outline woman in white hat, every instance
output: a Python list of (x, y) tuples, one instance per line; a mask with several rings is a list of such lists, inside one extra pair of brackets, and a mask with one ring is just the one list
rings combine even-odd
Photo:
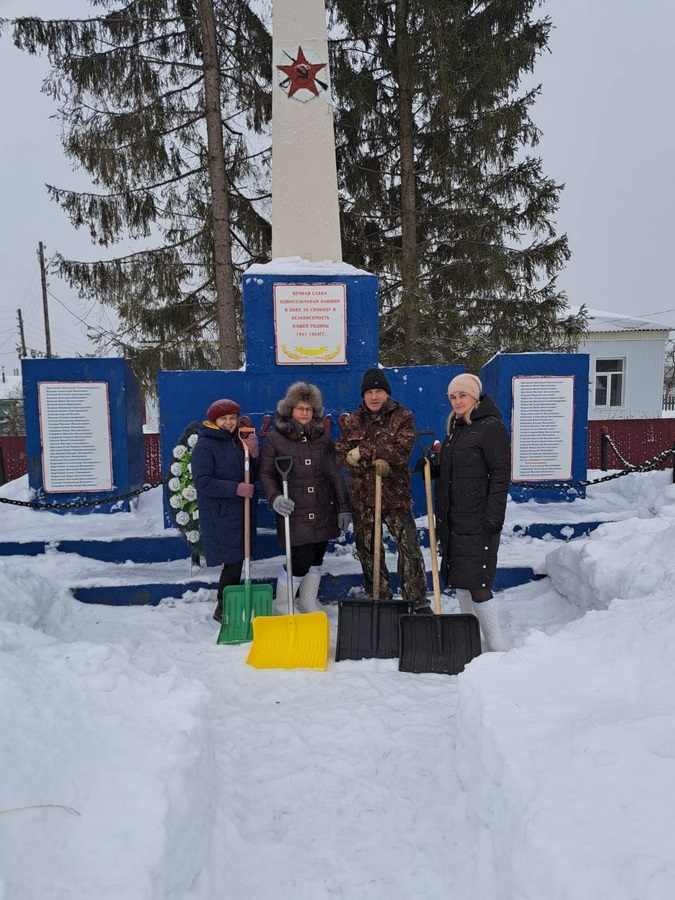
[(508, 434), (502, 422), (502, 414), (488, 395), (482, 394), (482, 384), (477, 376), (466, 373), (453, 378), (448, 387), (448, 397), (453, 410), (448, 419), (446, 439), (441, 449), (436, 492), (438, 536), (442, 551), (441, 574), (447, 585), (455, 588), (462, 612), (478, 616), (487, 650), (506, 650), (499, 623), (492, 587), (495, 577), (500, 536), (504, 520), (510, 477), (510, 450)]

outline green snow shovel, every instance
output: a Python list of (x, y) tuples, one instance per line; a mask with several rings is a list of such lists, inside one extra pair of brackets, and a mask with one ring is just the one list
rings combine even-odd
[[(273, 589), (270, 584), (260, 584), (252, 585), (250, 578), (250, 498), (246, 497), (244, 508), (244, 584), (227, 586), (223, 592), (223, 614), (221, 626), (217, 641), (218, 644), (232, 644), (248, 642), (253, 640), (252, 621), (255, 616), (268, 616), (272, 615)], [(239, 436), (244, 449), (244, 482), (250, 484), (250, 463), (249, 450), (241, 435), (253, 434), (255, 429), (248, 427), (240, 427)]]

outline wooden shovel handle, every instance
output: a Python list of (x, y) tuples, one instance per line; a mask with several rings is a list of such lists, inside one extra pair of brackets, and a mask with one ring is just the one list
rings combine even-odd
[(381, 526), (382, 479), (381, 476), (376, 470), (375, 477), (375, 498), (374, 521), (373, 552), (373, 602), (379, 602), (379, 596), (381, 565), (382, 531)]
[(441, 614), (440, 590), (438, 564), (436, 546), (436, 539), (431, 480), (431, 464), (427, 455), (425, 461), (424, 474), (427, 506), (428, 528), (432, 574), (432, 579), (434, 598), (435, 611), (437, 615)]
[[(249, 448), (245, 442), (245, 438), (248, 434), (255, 433), (255, 429), (251, 427), (247, 427), (239, 426), (238, 435), (244, 451), (244, 484), (250, 484), (250, 459)], [(250, 559), (250, 498), (246, 496), (244, 507), (244, 556), (247, 563)], [(245, 577), (248, 579), (248, 573)]]

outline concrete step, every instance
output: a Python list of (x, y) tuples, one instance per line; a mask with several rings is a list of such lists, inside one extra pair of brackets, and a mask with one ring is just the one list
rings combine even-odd
[[(163, 600), (171, 598), (179, 599), (187, 593), (205, 589), (215, 592), (217, 585), (217, 577), (187, 580), (182, 582), (149, 582), (141, 584), (115, 584), (86, 587), (77, 587), (72, 590), (75, 598), (85, 603), (119, 606), (140, 605), (156, 605)], [(333, 602), (359, 592), (362, 587), (362, 578), (360, 573), (332, 575), (329, 566), (321, 581), (320, 598), (326, 602)], [(494, 589), (498, 591), (539, 579), (545, 576), (535, 574), (534, 569), (527, 567), (515, 567), (505, 568), (499, 567), (496, 574)], [(399, 593), (399, 582), (396, 575), (392, 574), (391, 579), (394, 592)], [(274, 583), (274, 579), (252, 579), (253, 584)], [(429, 594), (433, 589), (431, 577), (429, 573), (427, 579)]]
[[(132, 537), (109, 541), (81, 539), (70, 540), (14, 542), (0, 542), (0, 556), (33, 555), (44, 554), (47, 550), (74, 554), (104, 562), (120, 563), (125, 562), (146, 563), (161, 562), (191, 558), (189, 546), (183, 538), (172, 534), (162, 536)], [(542, 538), (548, 535), (553, 540), (567, 540), (588, 534), (603, 523), (597, 522), (553, 523), (533, 523), (511, 526), (512, 533), (521, 537)], [(255, 559), (267, 559), (278, 555), (282, 552), (274, 531), (267, 529), (256, 534)], [(428, 547), (428, 530), (424, 526), (418, 530), (421, 546)], [(385, 547), (392, 552), (396, 552), (395, 543), (385, 534)], [(337, 543), (344, 546), (351, 546), (354, 540), (351, 533)]]
[[(120, 584), (121, 578), (111, 570), (93, 584), (73, 586), (73, 593), (81, 602), (111, 605), (155, 605), (166, 598), (179, 598), (188, 592), (204, 589), (215, 591), (219, 573), (219, 567), (189, 572), (190, 566), (178, 566), (179, 574), (162, 565), (190, 559), (189, 547), (182, 537), (169, 533), (161, 536), (131, 537), (109, 541), (95, 540), (70, 540), (15, 542), (0, 542), (0, 556), (39, 555), (48, 552), (74, 554), (106, 564), (130, 563), (151, 566), (155, 570), (140, 577), (124, 573), (128, 583)], [(321, 589), (321, 598), (329, 603), (358, 592), (363, 584), (358, 564), (355, 559), (350, 573), (345, 573), (344, 557), (349, 557), (354, 538), (352, 534), (329, 546)], [(553, 523), (534, 523), (511, 526), (505, 533), (521, 538), (567, 540), (588, 534), (602, 523), (597, 522)], [(275, 556), (284, 561), (273, 529), (263, 529), (257, 535), (257, 562), (253, 567), (254, 572), (262, 566), (266, 574), (273, 573), (270, 577), (253, 578), (254, 583), (274, 583), (278, 564), (272, 562)], [(499, 591), (541, 578), (530, 565), (502, 565), (497, 570), (494, 588)], [(340, 561), (340, 574), (331, 574), (330, 557), (337, 545), (339, 551), (333, 558)], [(397, 593), (399, 586), (393, 566), (389, 564), (393, 590)], [(428, 548), (428, 533), (426, 528), (419, 528), (422, 546)], [(387, 551), (395, 552), (394, 543), (385, 537)], [(428, 589), (432, 591), (431, 576), (428, 572)], [(522, 558), (528, 562), (526, 552)]]

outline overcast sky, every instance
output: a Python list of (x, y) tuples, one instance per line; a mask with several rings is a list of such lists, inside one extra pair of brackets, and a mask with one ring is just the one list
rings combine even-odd
[[(675, 292), (670, 284), (675, 180), (671, 174), (675, 159), (675, 52), (675, 1), (663, 0), (546, 0), (542, 8), (555, 24), (549, 52), (540, 60), (535, 75), (544, 88), (533, 117), (544, 133), (538, 151), (543, 158), (546, 173), (566, 185), (556, 219), (559, 231), (568, 232), (573, 256), (558, 280), (572, 303), (625, 314), (646, 315), (675, 328)], [(18, 309), (22, 310), (28, 348), (45, 349), (40, 278), (37, 257), (38, 241), (44, 241), (48, 260), (56, 250), (75, 258), (91, 258), (92, 250), (85, 232), (74, 232), (63, 212), (46, 197), (45, 182), (64, 187), (84, 184), (62, 155), (53, 103), (39, 92), (46, 62), (17, 51), (6, 34), (0, 41), (0, 188), (2, 200), (0, 227), (0, 362), (10, 374), (17, 366)], [(107, 313), (94, 304), (81, 302), (54, 274), (48, 279), (52, 350), (62, 356), (90, 350), (83, 321), (94, 327), (107, 327)], [(31, 14), (47, 17), (54, 14), (55, 0), (0, 0), (0, 16), (8, 18)], [(58, 16), (77, 15), (91, 9), (85, 0), (58, 0)]]

